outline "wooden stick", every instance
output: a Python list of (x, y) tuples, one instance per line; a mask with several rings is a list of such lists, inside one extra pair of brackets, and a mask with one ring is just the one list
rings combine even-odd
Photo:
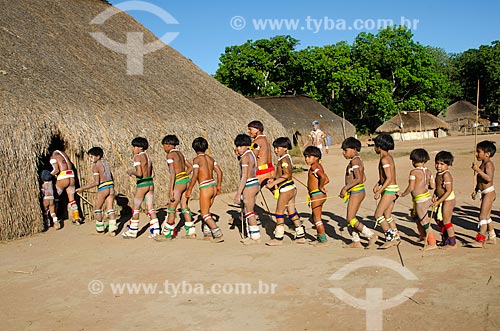
[[(125, 170), (128, 171), (128, 168), (122, 156), (117, 149), (111, 139), (108, 132), (100, 120), (97, 114), (95, 114), (95, 117), (98, 123), (105, 135), (112, 147), (116, 154), (120, 160)], [(133, 177), (129, 177), (132, 183), (134, 183), (134, 180), (131, 178)]]
[(296, 177), (292, 175), (292, 178), (298, 182), (306, 188), (308, 188), (307, 185), (300, 180)]
[(79, 193), (76, 194), (85, 202), (89, 205), (93, 207), (93, 204), (87, 199), (82, 195)]
[[(478, 114), (479, 100), (479, 92), (480, 82), (478, 78), (477, 92), (476, 109), (475, 134), (475, 139), (473, 151), (473, 163), (475, 166), (476, 162), (476, 155), (477, 137), (477, 133), (479, 124), (478, 122), (479, 118)], [(476, 171), (474, 171), (473, 174), (473, 190), (475, 190), (476, 186)]]
[[(432, 230), (432, 221), (434, 212), (434, 208), (432, 208), (430, 217), (429, 222), (429, 227), (427, 233), (426, 231), (426, 235), (423, 249), (422, 250), (422, 254), (421, 256), (423, 259), (424, 255), (425, 249), (427, 245), (428, 236), (429, 234)], [(427, 214), (427, 211), (426, 212)], [(418, 215), (417, 216), (418, 218)]]
[[(204, 133), (204, 137), (207, 141), (207, 142), (209, 141), (208, 138), (207, 130), (204, 127), (203, 131)], [(206, 152), (206, 154), (210, 156), (211, 155), (210, 148), (209, 146)], [(210, 147), (210, 144), (209, 145)]]
[(37, 268), (37, 266), (35, 265), (32, 271), (28, 271), (16, 270), (8, 270), (8, 272), (13, 273), (29, 274), (33, 274)]
[(128, 170), (127, 166), (123, 158), (115, 146), (110, 137), (108, 132), (102, 123), (97, 114), (95, 116), (98, 123), (105, 135), (111, 145), (121, 162), (125, 169)]

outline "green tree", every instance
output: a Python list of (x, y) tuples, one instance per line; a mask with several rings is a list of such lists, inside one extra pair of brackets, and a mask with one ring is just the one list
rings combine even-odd
[(459, 69), (459, 78), (463, 91), (463, 98), (473, 103), (476, 103), (477, 95), (477, 81), (480, 80), (480, 99), (479, 101), (480, 107), (485, 107), (488, 113), (498, 115), (500, 107), (500, 41), (495, 41), (490, 45), (483, 45), (476, 49), (470, 49), (457, 56), (456, 63)]
[(289, 85), (289, 74), (290, 76), (289, 64), (292, 54), (299, 41), (289, 36), (277, 36), (269, 39), (262, 39), (254, 41), (249, 40), (242, 45), (226, 47), (225, 52), (220, 58), (220, 63), (218, 68), (214, 77), (223, 84), (240, 93), (246, 96), (263, 96), (280, 95), (286, 93)]

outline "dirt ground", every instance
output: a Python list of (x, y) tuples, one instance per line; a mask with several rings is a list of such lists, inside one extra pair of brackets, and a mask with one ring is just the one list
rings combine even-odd
[[(408, 216), (412, 198), (408, 197), (397, 200), (394, 213), (403, 239), (400, 249), (379, 250), (348, 249), (341, 247), (348, 241), (345, 226), (345, 204), (336, 196), (341, 189), (346, 162), (339, 148), (333, 147), (323, 162), (331, 181), (328, 187), (330, 198), (325, 205), (323, 216), (330, 242), (328, 247), (317, 248), (310, 245), (294, 245), (288, 237), (282, 247), (257, 246), (247, 247), (240, 245), (238, 228), (231, 224), (231, 215), (239, 212), (226, 204), (232, 200), (232, 195), (226, 194), (217, 198), (213, 211), (217, 215), (226, 240), (221, 244), (179, 239), (162, 243), (147, 239), (147, 232), (134, 240), (125, 240), (96, 234), (92, 222), (77, 227), (68, 223), (60, 232), (53, 229), (27, 238), (0, 244), (0, 317), (2, 330), (129, 330), (133, 329), (168, 330), (366, 330), (366, 316), (379, 312), (383, 317), (380, 324), (371, 324), (370, 329), (398, 330), (500, 330), (500, 243), (483, 249), (461, 247), (453, 251), (437, 250), (421, 253), (415, 224)], [(476, 233), (479, 202), (471, 200), (470, 194), (473, 188), (472, 159), (473, 137), (455, 137), (398, 143), (395, 151), (398, 183), (404, 190), (411, 165), (408, 156), (411, 149), (423, 146), (431, 155), (430, 169), (434, 170), (433, 156), (440, 150), (449, 150), (456, 156), (452, 170), (457, 198), (454, 223), (461, 244), (472, 241)], [(377, 178), (377, 157), (368, 146), (361, 154), (365, 162), (368, 190), (372, 188)], [(310, 212), (305, 203), (306, 189), (298, 183), (298, 209), (311, 239), (316, 233), (308, 219)], [(372, 228), (375, 203), (371, 194), (367, 195), (358, 215)], [(379, 289), (387, 302), (371, 302), (371, 311), (365, 311), (363, 304), (368, 294), (368, 288)], [(331, 288), (340, 288), (359, 301), (356, 309), (332, 293)], [(381, 309), (407, 288), (417, 288), (417, 292), (403, 299), (401, 304)], [(261, 220), (266, 229), (263, 233), (263, 241), (269, 240), (272, 230), (268, 216), (262, 215)], [(492, 216), (497, 232), (500, 215), (497, 201)], [(272, 212), (275, 205), (270, 192), (263, 192)], [(391, 266), (403, 263), (413, 278)], [(500, 134), (478, 137), (493, 140), (500, 146)], [(263, 213), (265, 208), (260, 195), (258, 199), (259, 212)], [(336, 273), (350, 265), (348, 276)], [(306, 181), (306, 172), (295, 175), (302, 181)], [(192, 211), (197, 211), (198, 201), (192, 201)], [(497, 156), (492, 159), (500, 170), (500, 160)], [(243, 291), (236, 288), (243, 283), (248, 283)], [(500, 187), (498, 173), (494, 183)], [(359, 262), (360, 268), (348, 263)], [(147, 223), (142, 218), (141, 227)]]

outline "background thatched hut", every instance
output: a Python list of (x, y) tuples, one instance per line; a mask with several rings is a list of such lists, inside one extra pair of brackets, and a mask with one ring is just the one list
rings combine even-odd
[(383, 133), (390, 134), (396, 140), (409, 140), (444, 137), (448, 129), (448, 125), (445, 122), (433, 115), (423, 111), (403, 111), (384, 123), (375, 130), (379, 134)]
[[(449, 129), (453, 131), (468, 131), (472, 132), (472, 130), (476, 121), (476, 106), (471, 103), (467, 101), (457, 101), (451, 105), (445, 110), (438, 114), (438, 118), (442, 119), (449, 125)], [(479, 123), (485, 126), (489, 125), (489, 121), (485, 119), (479, 118)]]
[(126, 56), (112, 51), (100, 44), (89, 34), (93, 31), (103, 32), (107, 37), (120, 43), (126, 43), (127, 32), (143, 32), (145, 44), (157, 39), (152, 34), (126, 13), (118, 13), (101, 25), (89, 24), (94, 17), (111, 6), (100, 0), (46, 0), (42, 1), (22, 0), (12, 1), (0, 0), (0, 112), (2, 127), (2, 147), (0, 151), (0, 183), (4, 199), (0, 213), (0, 240), (14, 238), (40, 231), (43, 227), (40, 206), (38, 173), (48, 165), (48, 149), (51, 144), (62, 144), (79, 170), (80, 182), (87, 180), (91, 172), (84, 152), (94, 145), (103, 147), (107, 158), (114, 167), (118, 191), (129, 196), (133, 186), (116, 154), (96, 122), (95, 114), (100, 117), (118, 150), (127, 162), (131, 159), (130, 141), (136, 136), (147, 137), (151, 145), (149, 151), (155, 165), (157, 206), (165, 205), (168, 175), (161, 139), (166, 134), (176, 134), (182, 141), (181, 148), (192, 159), (191, 141), (198, 136), (206, 136), (210, 143), (211, 152), (225, 171), (224, 191), (233, 190), (240, 175), (231, 140), (238, 133), (247, 132), (246, 125), (250, 120), (259, 119), (266, 125), (268, 134), (275, 137), (285, 133), (284, 127), (263, 109), (219, 83), (169, 46), (144, 56), (144, 75), (127, 75)]
[(328, 135), (332, 137), (332, 143), (340, 143), (347, 137), (355, 135), (356, 131), (355, 127), (350, 122), (335, 114), (318, 102), (306, 96), (281, 96), (277, 97), (258, 97), (249, 99), (255, 103), (265, 109), (285, 127), (290, 137), (298, 131), (304, 140), (312, 129), (311, 121), (318, 120), (320, 123), (320, 128)]

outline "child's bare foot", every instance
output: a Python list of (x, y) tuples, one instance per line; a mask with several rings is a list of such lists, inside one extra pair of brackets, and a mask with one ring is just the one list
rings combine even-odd
[(469, 244), (470, 247), (475, 248), (484, 248), (484, 244), (485, 244), (484, 242), (480, 242), (476, 240), (475, 240)]
[(296, 244), (306, 244), (307, 242), (305, 238), (298, 238), (293, 241)]
[(368, 239), (368, 245), (364, 248), (366, 249), (370, 249), (376, 247), (377, 247), (376, 243), (378, 239), (378, 236), (374, 234), (373, 236), (372, 234), (372, 237)]
[(76, 225), (78, 226), (82, 224), (81, 219), (74, 219), (73, 221), (72, 219), (72, 224)]
[(204, 234), (203, 238), (201, 238), (198, 240), (205, 241), (212, 241), (213, 237), (210, 235), (211, 236), (205, 235)]
[(425, 246), (419, 250), (427, 251), (434, 250), (438, 248), (438, 246), (436, 245), (427, 245)]
[(363, 248), (362, 244), (361, 243), (357, 241), (354, 241), (349, 244), (343, 246), (343, 248)]
[(169, 242), (174, 240), (174, 237), (170, 237), (168, 238), (164, 235), (158, 235), (153, 238), (156, 242)]
[(423, 242), (427, 239), (426, 238), (425, 236), (420, 236), (418, 240), (416, 241), (419, 242)]
[(247, 246), (256, 245), (261, 243), (261, 241), (260, 239), (256, 239), (246, 238), (240, 241), (243, 245)]
[(137, 233), (133, 233), (129, 231), (125, 231), (127, 232), (122, 233), (122, 238), (125, 239), (136, 239), (137, 235)]
[(448, 244), (444, 246), (443, 249), (446, 250), (450, 250), (457, 249), (458, 247), (458, 245), (457, 244), (453, 245)]
[(153, 233), (148, 235), (148, 239), (154, 239), (159, 236), (161, 235), (158, 233)]
[(400, 241), (396, 240), (392, 240), (394, 241), (388, 241), (386, 242), (382, 245), (377, 248), (379, 249), (387, 249), (394, 246), (398, 246), (400, 243)]
[(328, 242), (326, 241), (313, 241), (309, 243), (311, 244), (310, 245), (314, 246), (315, 247), (326, 247), (328, 246)]
[(271, 240), (267, 242), (266, 241), (266, 245), (271, 246), (279, 246), (283, 245), (283, 240), (271, 239), (273, 240)]
[(54, 226), (55, 230), (59, 230), (61, 229), (61, 225), (60, 222), (54, 222)]
[(210, 236), (208, 240), (212, 243), (220, 243), (224, 242), (224, 240), (223, 236), (221, 236), (217, 238), (210, 238)]
[(495, 237), (491, 237), (493, 238), (489, 238), (486, 242), (488, 244), (496, 245), (494, 244), (496, 244), (496, 240), (497, 238)]
[(180, 238), (184, 239), (196, 239), (196, 234), (193, 234), (189, 235), (185, 235)]
[(116, 236), (116, 232), (114, 231), (108, 231), (107, 235), (111, 237), (115, 237)]

